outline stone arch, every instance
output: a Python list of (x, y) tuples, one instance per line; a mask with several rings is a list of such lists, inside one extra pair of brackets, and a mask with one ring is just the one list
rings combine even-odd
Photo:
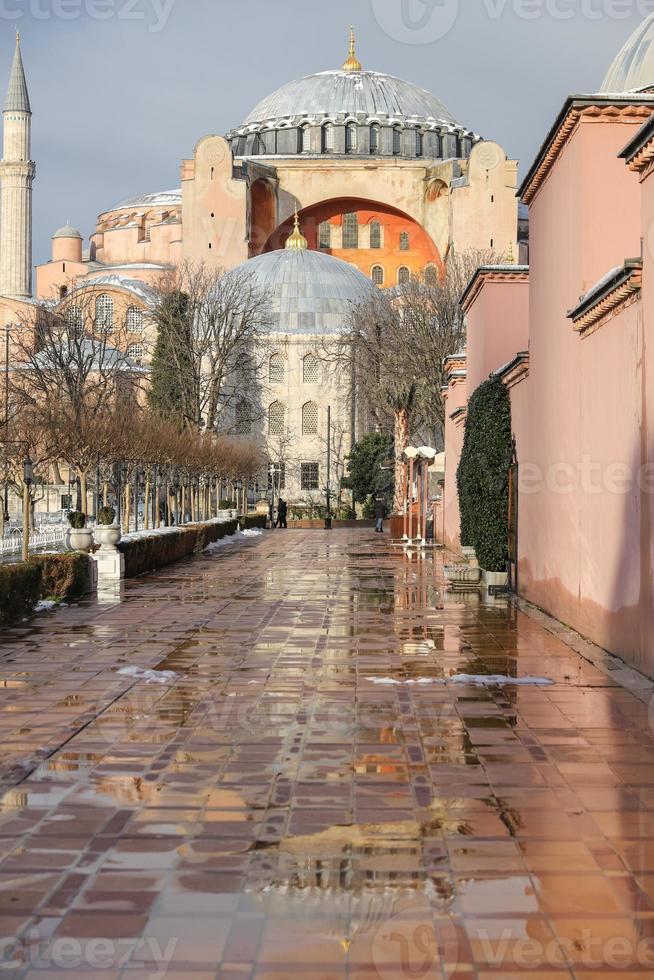
[(250, 188), (250, 248), (252, 256), (260, 253), (275, 226), (277, 214), (276, 193), (273, 185), (264, 178), (259, 178), (253, 182)]
[[(323, 251), (340, 258), (356, 266), (369, 279), (372, 265), (383, 265), (385, 274), (385, 282), (389, 284), (396, 282), (398, 268), (406, 265), (417, 279), (421, 279), (426, 265), (434, 265), (439, 271), (443, 269), (443, 259), (431, 236), (415, 218), (391, 205), (370, 199), (347, 197), (327, 199), (300, 211), (300, 223), (310, 249)], [(342, 224), (344, 215), (357, 212), (360, 229), (366, 228), (366, 233), (359, 236), (358, 248), (343, 248)], [(287, 239), (293, 228), (293, 217), (289, 215), (270, 235), (263, 248), (263, 252), (284, 248)], [(381, 224), (381, 247), (370, 247), (369, 230), (376, 220)], [(320, 248), (320, 228), (327, 221), (330, 225), (330, 245)], [(399, 251), (400, 232), (410, 232), (410, 246), (408, 251)]]

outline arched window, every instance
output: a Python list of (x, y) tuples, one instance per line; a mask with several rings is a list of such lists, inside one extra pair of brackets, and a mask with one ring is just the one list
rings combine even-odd
[(435, 287), (438, 282), (438, 277), (436, 267), (432, 265), (429, 265), (425, 268), (424, 275), (425, 284), (431, 287)]
[(393, 129), (393, 155), (401, 155), (402, 131), (398, 126)]
[(285, 429), (286, 411), (284, 403), (277, 401), (269, 405), (269, 425), (268, 427), (270, 435), (276, 435), (280, 436), (285, 434)]
[(144, 348), (142, 344), (129, 344), (127, 350), (127, 357), (141, 365), (144, 354)]
[(420, 158), (423, 154), (423, 134), (418, 130), (416, 130), (416, 156)]
[(106, 294), (101, 294), (96, 298), (95, 313), (96, 327), (109, 332), (113, 329), (114, 307), (114, 303), (112, 297)]
[(304, 404), (302, 408), (302, 435), (315, 435), (318, 431), (318, 406), (316, 402), (311, 401)]
[(64, 285), (60, 287), (59, 291), (60, 299), (64, 299), (68, 294), (68, 285)]
[(398, 270), (398, 285), (407, 285), (410, 281), (410, 270), (406, 267), (400, 267)]
[(372, 269), (371, 276), (373, 283), (378, 286), (382, 286), (384, 283), (384, 271), (383, 267), (379, 265), (375, 265)]
[(325, 153), (334, 152), (334, 128), (332, 123), (326, 123), (322, 129), (322, 151)]
[(281, 354), (275, 353), (271, 355), (269, 363), (269, 383), (283, 383), (285, 379), (285, 369), (284, 360)]
[(410, 247), (410, 237), (408, 232), (401, 232), (399, 246), (400, 250), (404, 251), (408, 251)]
[(127, 329), (130, 333), (139, 334), (143, 332), (143, 314), (141, 310), (135, 307), (131, 307), (127, 309), (126, 318), (126, 325)]
[(345, 249), (354, 249), (358, 248), (358, 219), (356, 213), (347, 213), (343, 215), (343, 238), (342, 247)]
[(372, 124), (370, 131), (370, 150), (371, 154), (375, 154), (379, 152), (380, 142), (380, 126), (376, 124)]
[(345, 148), (347, 153), (354, 153), (357, 151), (358, 139), (358, 133), (356, 124), (351, 123), (346, 126), (345, 137)]
[(305, 356), (303, 360), (303, 382), (306, 384), (318, 384), (320, 381), (320, 362), (318, 358), (315, 354), (311, 353)]
[(381, 223), (377, 221), (372, 221), (370, 224), (370, 249), (380, 249), (382, 245)]
[(251, 407), (248, 401), (242, 398), (237, 404), (235, 410), (235, 430), (237, 435), (252, 435), (252, 417)]
[(310, 139), (311, 135), (309, 126), (303, 126), (301, 132), (301, 146), (302, 152), (309, 152), (311, 148), (311, 143)]
[(331, 225), (329, 221), (324, 221), (319, 224), (319, 248), (324, 249), (331, 249)]
[(81, 308), (76, 305), (71, 305), (66, 311), (66, 318), (69, 325), (74, 331), (81, 331), (83, 327), (83, 314)]

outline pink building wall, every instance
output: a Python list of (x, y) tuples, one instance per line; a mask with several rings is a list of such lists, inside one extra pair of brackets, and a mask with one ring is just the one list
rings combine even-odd
[(644, 514), (638, 490), (616, 490), (621, 472), (633, 474), (643, 456), (643, 408), (646, 400), (643, 319), (639, 304), (635, 304), (582, 337), (566, 316), (584, 294), (613, 268), (640, 254), (641, 203), (638, 179), (617, 156), (643, 118), (595, 116), (585, 121), (583, 116), (530, 205), (531, 260), (530, 349), (527, 455), (521, 454), (520, 590), (523, 595), (598, 643), (654, 674), (654, 657), (643, 631), (643, 619), (650, 621), (652, 600), (651, 589), (643, 579), (642, 547), (651, 550), (650, 538), (643, 540)]
[(450, 380), (445, 398), (445, 429), (444, 438), (446, 459), (443, 510), (443, 542), (448, 549), (457, 550), (461, 547), (460, 534), (460, 517), (456, 477), (460, 457), (463, 445), (465, 422), (465, 413), (457, 414), (454, 420), (451, 416), (467, 404), (468, 392), (465, 374), (462, 367), (465, 361), (462, 357), (457, 373)]
[(488, 379), (490, 374), (513, 359), (517, 352), (527, 349), (529, 341), (529, 285), (527, 273), (506, 273), (498, 272), (481, 273), (478, 288), (467, 310), (467, 384), (470, 397), (478, 386)]

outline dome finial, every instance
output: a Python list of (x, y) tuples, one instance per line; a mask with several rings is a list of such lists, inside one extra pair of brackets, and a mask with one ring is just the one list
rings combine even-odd
[(285, 248), (291, 250), (308, 250), (308, 241), (302, 233), (300, 229), (299, 217), (296, 204), (294, 215), (294, 230), (288, 238), (286, 242)]
[(358, 72), (362, 70), (362, 64), (358, 59), (356, 53), (356, 40), (354, 28), (350, 27), (349, 55), (343, 66), (344, 71)]

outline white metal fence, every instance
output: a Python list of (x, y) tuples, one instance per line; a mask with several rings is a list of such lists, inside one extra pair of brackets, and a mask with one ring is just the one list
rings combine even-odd
[[(29, 545), (30, 552), (49, 550), (63, 550), (66, 544), (67, 536), (71, 529), (67, 521), (59, 524), (41, 523), (30, 532)], [(4, 537), (0, 537), (0, 561), (21, 554), (23, 535), (22, 528), (14, 526), (7, 529)], [(226, 520), (237, 517), (237, 511), (218, 511), (217, 519)], [(136, 528), (133, 516), (129, 523), (129, 531), (134, 532)], [(144, 521), (141, 515), (138, 525), (139, 530), (144, 532)], [(86, 526), (92, 530), (95, 526), (95, 521), (89, 520)], [(124, 526), (123, 533), (128, 533)]]
[[(67, 528), (61, 526), (40, 529), (31, 533), (29, 541), (30, 551), (46, 550), (52, 548), (60, 549), (64, 544)], [(11, 534), (4, 538), (0, 539), (0, 560), (21, 553), (23, 536), (22, 531), (14, 529)]]

